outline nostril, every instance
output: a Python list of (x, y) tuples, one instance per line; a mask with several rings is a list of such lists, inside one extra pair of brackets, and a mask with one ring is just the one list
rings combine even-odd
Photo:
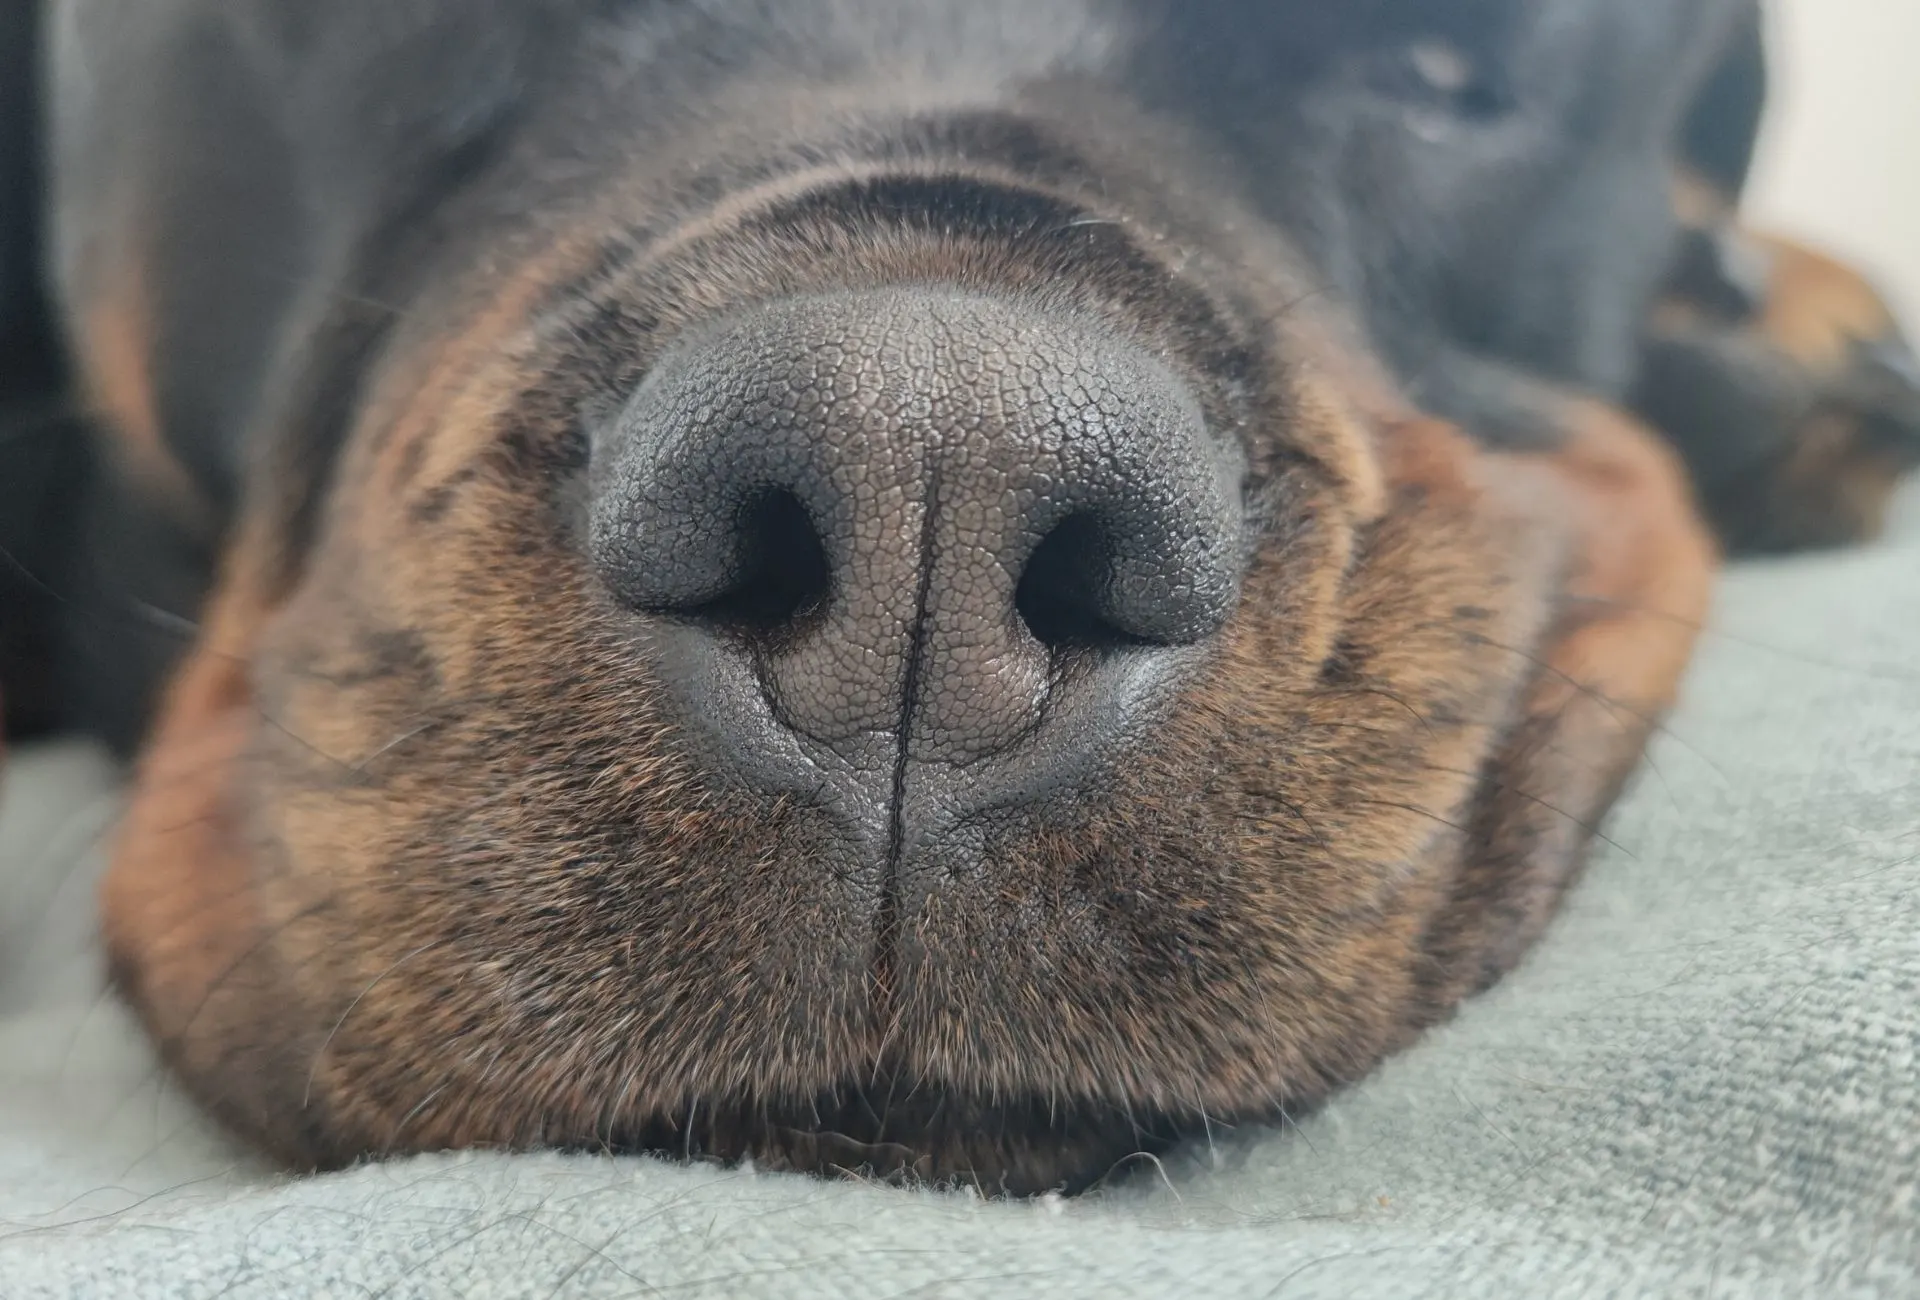
[(1053, 528), (1042, 540), (1029, 559), (1016, 590), (1015, 609), (1032, 635), (1050, 650), (1119, 648), (1156, 644), (1120, 627), (1103, 607), (1107, 573), (1113, 563), (1103, 528), (1094, 516), (1077, 512)]
[(825, 606), (831, 592), (831, 568), (822, 542), (804, 503), (791, 491), (771, 488), (752, 497), (741, 510), (736, 525), (736, 549), (733, 581), (720, 594), (694, 606), (669, 612), (736, 630), (765, 632), (787, 627)]

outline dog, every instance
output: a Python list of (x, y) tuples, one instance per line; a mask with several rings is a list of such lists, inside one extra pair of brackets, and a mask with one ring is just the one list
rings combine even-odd
[(182, 1083), (236, 1134), (295, 1168), (462, 1146), (643, 1151), (1023, 1193), (1088, 1187), (1137, 1152), (1316, 1105), (1503, 976), (1541, 935), (1677, 689), (1722, 555), (1869, 538), (1920, 446), (1914, 363), (1880, 297), (1850, 269), (1745, 229), (1738, 213), (1766, 87), (1760, 12), (1742, 0), (357, 0), (50, 0), (39, 15), (48, 313), (95, 436), (64, 435), (76, 505), (9, 526), (63, 577), (7, 590), (67, 668), (7, 679), (9, 701), (140, 753), (102, 904), (113, 977)]

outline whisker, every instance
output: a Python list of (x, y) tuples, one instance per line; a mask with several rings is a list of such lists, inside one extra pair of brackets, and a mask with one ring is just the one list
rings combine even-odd
[[(1544, 658), (1518, 647), (1476, 635), (1475, 641), (1512, 654), (1564, 683), (1607, 710), (1624, 731), (1631, 729), (1620, 719), (1622, 714), (1650, 732), (1667, 738), (1681, 745), (1707, 765), (1724, 781), (1728, 780), (1726, 773), (1713, 758), (1673, 730), (1662, 717), (1643, 713), (1615, 699), (1590, 684), (1581, 681)], [(1672, 787), (1652, 755), (1643, 750), (1641, 759), (1659, 778), (1671, 797)]]
[(47, 597), (63, 605), (71, 604), (67, 597), (56, 591), (31, 570), (15, 553), (4, 545), (0, 545), (0, 559), (29, 584)]
[(385, 1154), (392, 1154), (403, 1131), (416, 1118), (433, 1102), (453, 1086), (453, 1081), (449, 1080), (430, 1091), (398, 1121), (389, 1135), (385, 1145)]
[(1371, 799), (1355, 799), (1350, 801), (1357, 805), (1395, 809), (1415, 814), (1427, 818), (1468, 838), (1472, 838), (1471, 829), (1421, 806), (1398, 801)]
[(1512, 795), (1565, 819), (1576, 827), (1636, 861), (1637, 855), (1601, 830), (1600, 825), (1586, 820), (1512, 783), (1493, 780), (1484, 773), (1432, 764), (1423, 764), (1428, 770), (1478, 778), (1483, 788)]
[[(1270, 792), (1260, 792), (1258, 796), (1275, 802), (1297, 822), (1305, 826), (1312, 837), (1323, 848), (1331, 847), (1331, 843), (1302, 808), (1281, 796)], [(1255, 814), (1248, 814), (1239, 819), (1257, 824), (1276, 825), (1276, 819)]]
[(127, 602), (131, 612), (144, 622), (158, 630), (174, 635), (183, 641), (191, 642), (200, 636), (202, 626), (196, 621), (159, 607), (137, 597), (128, 597)]
[(310, 1104), (313, 1085), (319, 1064), (340, 1029), (366, 996), (386, 978), (412, 959), (443, 944), (446, 940), (436, 940), (412, 950), (398, 958), (364, 987), (346, 1007), (312, 1056), (301, 1103), (303, 1111)]
[[(176, 1044), (184, 1041), (190, 1034), (215, 997), (245, 965), (295, 926), (324, 912), (333, 906), (333, 898), (327, 897), (300, 909), (261, 936), (237, 956), (210, 984), (193, 1012), (169, 1041)], [(235, 891), (236, 896), (246, 893), (250, 886), (243, 885)], [(181, 929), (194, 923), (190, 920), (181, 922)]]
[(1706, 638), (1730, 643), (1817, 668), (1876, 679), (1907, 683), (1920, 682), (1920, 672), (1884, 665), (1847, 664), (1813, 655), (1728, 631), (1712, 624), (1625, 601), (1594, 595), (1571, 595), (1566, 598), (1571, 603), (1591, 604), (1666, 621), (1688, 629)]

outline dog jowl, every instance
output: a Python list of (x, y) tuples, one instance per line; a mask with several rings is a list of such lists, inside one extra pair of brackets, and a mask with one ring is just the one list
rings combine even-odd
[(69, 0), (48, 10), (52, 264), (73, 353), (115, 450), (95, 514), (155, 522), (90, 560), (141, 600), (138, 557), (202, 555), (197, 639), (175, 662), (119, 660), (123, 701), (159, 681), (145, 740), (105, 906), (118, 982), (191, 1090), (239, 1132), (296, 1165), (473, 1144), (641, 1149), (1034, 1190), (1080, 1184), (1204, 1124), (1259, 1121), (1350, 1082), (1508, 968), (1542, 929), (1677, 683), (1716, 556), (1679, 452), (1623, 410), (1684, 233), (1671, 195), (1691, 113), (1745, 47), (1740, 0), (1329, 5), (1245, 0), (625, 0)]

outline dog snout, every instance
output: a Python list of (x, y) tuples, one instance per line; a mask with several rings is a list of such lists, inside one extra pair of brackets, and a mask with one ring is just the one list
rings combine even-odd
[[(1107, 326), (1068, 319), (1019, 301), (928, 287), (857, 291), (760, 305), (670, 349), (617, 418), (596, 436), (590, 530), (593, 559), (615, 596), (679, 639), (685, 714), (720, 762), (757, 783), (806, 789), (838, 774), (860, 821), (895, 827), (917, 792), (950, 813), (1025, 802), (1092, 769), (1140, 719), (1141, 680), (1189, 656), (1220, 629), (1236, 604), (1244, 549), (1238, 449), (1210, 432), (1194, 397), (1169, 368)], [(948, 774), (907, 781), (925, 768)]]

